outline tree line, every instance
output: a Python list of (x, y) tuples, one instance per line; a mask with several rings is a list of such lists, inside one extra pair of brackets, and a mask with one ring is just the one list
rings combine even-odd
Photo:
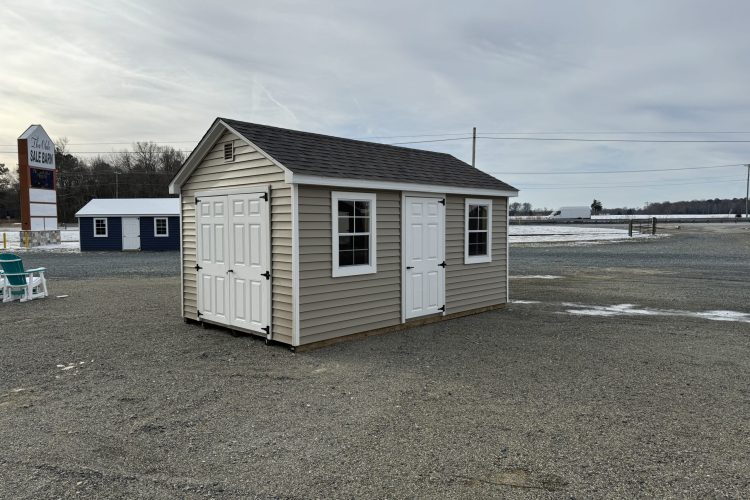
[[(605, 208), (600, 200), (594, 200), (590, 206), (593, 214), (618, 215), (637, 215), (641, 214), (660, 215), (676, 214), (696, 215), (725, 214), (729, 215), (744, 214), (745, 208), (745, 198), (722, 199), (716, 198), (714, 199), (682, 201), (670, 202), (670, 201), (647, 203), (642, 207), (638, 208), (621, 207), (617, 208)], [(527, 202), (514, 202), (509, 204), (509, 212), (511, 216), (548, 215), (553, 211), (547, 208), (536, 208)]]
[[(93, 198), (144, 198), (169, 197), (168, 184), (186, 158), (185, 153), (170, 146), (164, 146), (151, 142), (135, 142), (130, 150), (87, 158), (79, 156), (69, 151), (67, 138), (56, 141), (55, 154), (57, 173), (57, 194), (58, 222), (63, 223), (75, 222), (75, 213)], [(0, 168), (0, 217), (7, 219), (20, 219), (19, 185), (18, 178), (6, 168)]]

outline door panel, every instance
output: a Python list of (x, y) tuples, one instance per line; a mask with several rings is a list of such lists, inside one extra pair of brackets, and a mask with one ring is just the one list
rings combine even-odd
[(199, 309), (204, 319), (265, 334), (270, 324), (270, 240), (268, 203), (260, 193), (200, 197), (197, 211), (198, 237), (199, 291)]
[(437, 198), (406, 197), (404, 211), (406, 218), (404, 239), (405, 245), (404, 263), (405, 267), (405, 319), (441, 312), (444, 284), (444, 268), (440, 266), (444, 259), (444, 208)]
[(268, 272), (270, 277), (270, 265), (268, 203), (261, 198), (261, 193), (228, 196), (233, 210), (230, 217), (233, 233), (232, 253), (230, 257), (229, 278), (233, 284), (231, 289), (236, 291), (237, 297), (233, 302), (236, 308), (232, 313), (232, 325), (264, 333), (263, 328), (269, 326), (270, 278), (263, 275)]
[(140, 222), (138, 218), (127, 217), (129, 218), (122, 218), (122, 246), (123, 250), (140, 250)]
[(198, 310), (204, 319), (223, 324), (229, 324), (227, 299), (229, 294), (227, 275), (228, 270), (225, 253), (227, 242), (225, 207), (227, 200), (226, 196), (201, 197), (197, 208), (198, 242), (197, 246), (198, 276)]

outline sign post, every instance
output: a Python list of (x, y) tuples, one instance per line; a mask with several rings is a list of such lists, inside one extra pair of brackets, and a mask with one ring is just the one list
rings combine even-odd
[(56, 199), (56, 173), (54, 144), (41, 125), (32, 125), (18, 138), (19, 172), (22, 231), (54, 231), (58, 230)]

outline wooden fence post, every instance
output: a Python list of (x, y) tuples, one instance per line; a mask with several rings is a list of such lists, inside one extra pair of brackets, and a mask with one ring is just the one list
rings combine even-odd
[(656, 235), (657, 227), (657, 221), (656, 217), (653, 217), (652, 220), (652, 235)]
[(629, 237), (632, 237), (633, 235), (633, 220), (631, 219), (629, 220), (628, 231)]

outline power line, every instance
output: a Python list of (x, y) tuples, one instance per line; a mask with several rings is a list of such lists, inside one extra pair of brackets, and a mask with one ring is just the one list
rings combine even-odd
[(530, 141), (547, 141), (570, 142), (605, 142), (628, 143), (750, 143), (750, 140), (678, 140), (666, 139), (662, 140), (656, 139), (616, 139), (612, 138), (602, 139), (575, 138), (565, 137), (557, 137), (553, 138), (543, 137), (517, 137), (507, 136), (503, 137), (483, 136), (477, 138), (495, 140), (507, 140)]
[(715, 181), (687, 182), (681, 183), (669, 183), (653, 182), (648, 184), (630, 185), (608, 185), (604, 186), (598, 185), (569, 185), (553, 187), (526, 187), (520, 189), (522, 190), (549, 190), (566, 189), (568, 190), (578, 188), (614, 189), (643, 188), (643, 187), (660, 188), (664, 186), (694, 185), (699, 184), (711, 184), (734, 183), (745, 179), (731, 179), (733, 180)]
[(728, 164), (724, 165), (705, 166), (695, 167), (686, 167), (655, 169), (636, 169), (613, 171), (560, 171), (556, 172), (552, 171), (542, 172), (537, 171), (513, 172), (490, 171), (489, 173), (501, 175), (574, 175), (597, 174), (620, 174), (627, 173), (650, 172), (675, 171), (691, 170), (710, 169), (744, 166), (746, 164)]
[(750, 134), (750, 131), (553, 131), (542, 131), (538, 132), (482, 132), (488, 135), (557, 135), (623, 135), (712, 135), (735, 134)]
[[(143, 152), (137, 151), (121, 151), (112, 150), (108, 151), (67, 151), (63, 154), (69, 155), (86, 154), (129, 154), (127, 155), (136, 154), (143, 154)], [(189, 153), (193, 151), (192, 149), (173, 149), (169, 151)], [(15, 154), (19, 151), (0, 151), (0, 154)], [(159, 151), (152, 153), (157, 155), (161, 155), (164, 151)], [(146, 154), (152, 154), (150, 152)]]
[[(193, 143), (198, 143), (198, 140), (178, 141), (137, 141), (123, 142), (93, 142), (71, 143), (65, 144), (68, 146), (93, 145), (132, 145), (137, 143), (162, 144), (170, 144)], [(2, 144), (0, 147), (13, 147), (17, 146), (17, 144)]]
[(388, 145), (400, 145), (409, 144), (428, 143), (441, 142), (461, 140), (472, 139), (471, 135), (465, 137), (449, 138), (437, 139), (429, 140), (411, 141), (391, 143), (388, 143)]

